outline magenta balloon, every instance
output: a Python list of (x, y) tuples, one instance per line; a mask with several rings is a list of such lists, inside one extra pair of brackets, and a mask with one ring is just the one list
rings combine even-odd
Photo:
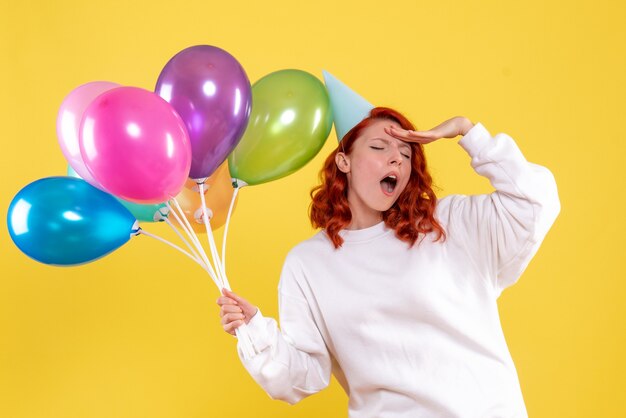
[(251, 104), (251, 88), (249, 80), (243, 68), (231, 54), (217, 47), (205, 45), (198, 45), (183, 50), (170, 59), (162, 71), (157, 81), (155, 92), (171, 104), (184, 121), (188, 131), (192, 149), (192, 158), (190, 177), (196, 179), (209, 177), (234, 149), (245, 131), (250, 114)]
[(83, 179), (92, 185), (98, 188), (103, 189), (102, 185), (94, 178), (85, 165), (80, 151), (79, 138), (79, 133), (80, 123), (85, 110), (92, 101), (101, 94), (107, 91), (120, 86), (116, 83), (101, 81), (85, 83), (76, 88), (66, 96), (61, 105), (57, 119), (57, 136), (62, 152), (72, 169)]
[(86, 166), (107, 191), (123, 199), (142, 204), (163, 202), (177, 195), (182, 188), (188, 176), (191, 160), (191, 149), (187, 131), (183, 121), (171, 106), (159, 96), (149, 91), (134, 87), (120, 87), (104, 93), (97, 97), (86, 109), (80, 128), (80, 147), (82, 156)]

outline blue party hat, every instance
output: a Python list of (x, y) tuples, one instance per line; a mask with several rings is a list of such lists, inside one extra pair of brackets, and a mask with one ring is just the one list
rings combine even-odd
[(329, 95), (332, 110), (336, 133), (339, 141), (356, 125), (369, 115), (370, 111), (375, 107), (328, 72), (323, 70), (324, 81)]

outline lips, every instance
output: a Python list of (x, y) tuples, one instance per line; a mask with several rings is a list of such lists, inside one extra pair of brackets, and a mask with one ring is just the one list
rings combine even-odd
[(389, 196), (393, 194), (398, 182), (398, 175), (394, 172), (386, 174), (380, 182), (383, 193)]

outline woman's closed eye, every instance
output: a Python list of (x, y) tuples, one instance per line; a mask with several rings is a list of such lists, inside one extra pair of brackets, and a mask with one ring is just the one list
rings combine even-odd
[[(372, 149), (377, 150), (381, 150), (385, 149), (383, 147), (371, 146), (369, 147)], [(410, 159), (411, 157), (412, 156), (402, 153), (403, 157), (407, 158), (405, 159)]]

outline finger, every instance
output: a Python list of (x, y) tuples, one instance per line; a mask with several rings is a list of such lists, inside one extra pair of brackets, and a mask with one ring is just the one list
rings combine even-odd
[(221, 322), (223, 325), (245, 319), (243, 314), (239, 313), (229, 313), (231, 314), (226, 314), (223, 318), (222, 316)]
[(239, 296), (231, 290), (225, 289), (227, 288), (222, 288), (222, 291), (225, 296), (228, 296), (234, 298)]
[(223, 315), (229, 313), (243, 313), (243, 309), (241, 307), (234, 305), (223, 305), (220, 309), (220, 313)]
[(417, 136), (424, 138), (430, 138), (428, 139), (438, 138), (442, 136), (437, 132), (433, 130), (428, 130), (430, 131), (410, 131), (412, 135)]
[(236, 329), (243, 324), (243, 321), (239, 320), (240, 321), (236, 321), (223, 325), (224, 330), (229, 333), (234, 334), (234, 330)]
[(241, 313), (227, 313), (222, 317), (221, 322), (222, 324), (226, 324), (240, 320), (244, 320), (245, 316)]
[(238, 305), (237, 301), (231, 298), (227, 297), (221, 297), (217, 299), (216, 303), (219, 305)]
[(240, 308), (238, 308), (232, 305), (224, 305), (220, 310), (219, 314), (221, 318), (222, 317), (227, 314), (231, 313), (235, 313), (244, 314), (245, 316), (245, 312)]
[(430, 131), (412, 131), (393, 129), (390, 128), (387, 132), (390, 135), (401, 140), (409, 142), (420, 143), (426, 143), (430, 142), (434, 139), (436, 139), (436, 134)]
[(224, 331), (231, 335), (235, 336), (236, 334), (232, 326), (232, 325), (228, 324), (230, 325), (224, 325), (223, 327)]
[(252, 310), (248, 311), (244, 311), (245, 318), (244, 319), (245, 323), (248, 324), (256, 315), (258, 311), (258, 308), (254, 307)]
[(408, 137), (432, 138), (437, 137), (438, 133), (435, 129), (425, 131), (411, 130), (401, 130), (394, 127), (390, 127), (391, 132), (395, 134), (402, 135)]
[(238, 295), (233, 292), (229, 290), (224, 288), (223, 291), (225, 295), (233, 299), (239, 303), (243, 303), (248, 304), (247, 300)]
[(242, 308), (243, 312), (246, 316), (247, 320), (249, 320), (255, 315), (258, 310), (258, 308), (248, 302), (248, 301), (232, 292), (224, 288), (222, 291), (230, 297), (236, 298), (237, 304)]

